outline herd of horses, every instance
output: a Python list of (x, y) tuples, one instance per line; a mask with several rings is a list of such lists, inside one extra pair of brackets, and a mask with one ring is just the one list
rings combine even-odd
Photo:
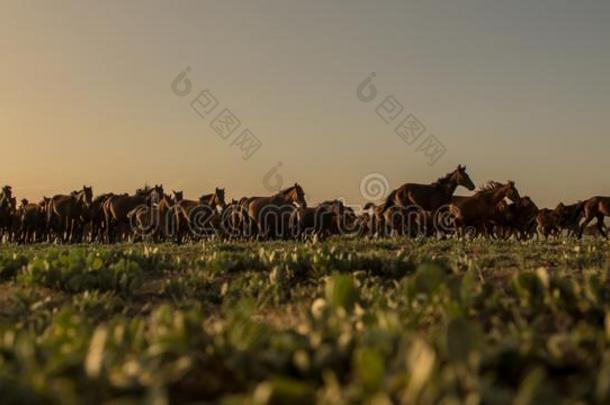
[(369, 203), (359, 211), (337, 199), (325, 201), (313, 207), (308, 206), (303, 189), (297, 184), (266, 197), (246, 197), (226, 203), (224, 189), (216, 188), (213, 193), (203, 195), (197, 200), (188, 200), (179, 190), (167, 195), (161, 185), (138, 189), (133, 195), (108, 193), (94, 197), (92, 188), (86, 186), (72, 193), (45, 197), (38, 203), (21, 200), (19, 206), (10, 186), (4, 186), (0, 193), (0, 241), (19, 243), (55, 242), (66, 243), (98, 242), (107, 243), (143, 240), (185, 242), (215, 237), (226, 239), (295, 239), (324, 238), (335, 235), (346, 235), (371, 237), (398, 236), (517, 238), (523, 240), (537, 236), (547, 238), (565, 234), (569, 237), (581, 238), (593, 220), (599, 234), (608, 238), (603, 219), (610, 214), (610, 197), (598, 196), (569, 205), (560, 203), (553, 209), (539, 209), (530, 197), (521, 196), (512, 180), (505, 183), (490, 181), (470, 196), (455, 196), (458, 186), (474, 191), (476, 187), (462, 165), (431, 184), (407, 183), (392, 191), (382, 204)]

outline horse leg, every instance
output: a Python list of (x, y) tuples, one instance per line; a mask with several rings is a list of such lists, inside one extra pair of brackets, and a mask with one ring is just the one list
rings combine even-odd
[(589, 224), (595, 219), (595, 216), (590, 215), (590, 214), (588, 211), (586, 214), (585, 221), (581, 224), (579, 232), (578, 239), (582, 239), (582, 238), (584, 231)]
[(606, 239), (608, 239), (608, 237), (607, 233), (605, 229), (604, 220), (604, 216), (605, 215), (601, 214), (596, 217), (597, 221), (597, 228), (602, 236)]
[(462, 239), (464, 236), (465, 230), (464, 225), (464, 221), (460, 218), (455, 218), (454, 221), (455, 233), (458, 239)]

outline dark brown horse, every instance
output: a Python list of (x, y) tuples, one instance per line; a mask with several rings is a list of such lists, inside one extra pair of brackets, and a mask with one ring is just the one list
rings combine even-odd
[(583, 208), (584, 216), (584, 220), (580, 227), (579, 238), (581, 238), (586, 227), (596, 218), (596, 224), (599, 231), (607, 240), (608, 238), (607, 230), (605, 229), (604, 220), (606, 216), (610, 217), (610, 197), (596, 196), (584, 202)]
[(243, 217), (240, 203), (238, 200), (232, 199), (226, 206), (222, 213), (221, 226), (224, 232), (226, 237), (230, 239), (238, 239), (244, 236), (244, 230), (242, 226), (243, 224), (242, 217)]
[(130, 220), (133, 216), (128, 215), (136, 208), (142, 206), (150, 207), (164, 196), (163, 187), (157, 184), (154, 188), (146, 188), (137, 190), (135, 195), (132, 196), (127, 194), (113, 195), (106, 199), (103, 205), (105, 223), (106, 241), (111, 242), (122, 235), (126, 235), (130, 233)]
[(202, 195), (198, 201), (184, 199), (182, 192), (173, 192), (176, 199), (176, 205), (173, 209), (173, 213), (176, 229), (176, 233), (177, 241), (180, 242), (188, 236), (195, 240), (206, 236), (210, 236), (218, 231), (220, 218), (220, 212), (226, 208), (225, 194), (225, 190), (217, 187), (213, 193)]
[[(428, 184), (407, 183), (390, 193), (387, 197), (385, 203), (375, 208), (374, 213), (376, 233), (385, 236), (388, 232), (388, 225), (385, 221), (385, 211), (394, 207), (417, 207), (418, 210), (431, 212), (435, 215), (438, 213), (440, 208), (446, 206), (451, 203), (452, 196), (458, 186), (462, 186), (470, 190), (474, 190), (475, 186), (467, 173), (465, 166), (459, 165), (455, 170), (440, 178), (435, 182)], [(401, 210), (393, 210), (398, 213)]]
[(454, 171), (439, 179), (435, 182), (430, 184), (425, 184), (407, 183), (403, 185), (389, 194), (382, 209), (384, 211), (392, 206), (399, 206), (406, 207), (415, 205), (426, 211), (436, 212), (441, 206), (449, 204), (455, 191), (458, 186), (462, 186), (470, 190), (474, 190), (475, 186), (466, 171), (466, 167), (459, 165)]
[(465, 227), (467, 226), (476, 228), (486, 224), (493, 218), (497, 208), (501, 201), (507, 198), (514, 202), (520, 201), (520, 197), (513, 181), (509, 181), (505, 184), (503, 184), (493, 181), (482, 187), (474, 196), (466, 197), (460, 201), (452, 203), (449, 207), (449, 212), (453, 215), (455, 223), (456, 230), (460, 236), (464, 236)]
[(46, 214), (44, 206), (44, 199), (40, 204), (33, 203), (29, 203), (27, 199), (22, 199), (18, 212), (19, 220), (19, 237), (18, 239), (20, 243), (33, 243), (42, 241), (44, 238), (46, 230)]
[(292, 213), (290, 219), (290, 229), (292, 237), (299, 239), (306, 239), (314, 237), (321, 239), (334, 235), (346, 234), (353, 230), (356, 218), (355, 214), (351, 208), (345, 206), (342, 201), (338, 200), (324, 201), (315, 207), (297, 207)]
[(558, 204), (555, 210), (559, 218), (559, 227), (563, 230), (567, 230), (567, 237), (575, 237), (579, 235), (580, 227), (580, 222), (582, 218), (585, 204), (584, 200), (570, 205), (565, 205), (562, 203)]
[(11, 186), (5, 185), (0, 193), (0, 243), (5, 235), (10, 240), (12, 231), (16, 208), (16, 199), (12, 194), (12, 190)]
[(560, 217), (556, 209), (542, 208), (538, 213), (535, 219), (539, 236), (544, 236), (546, 240), (551, 236), (558, 236), (561, 230), (560, 225)]
[(102, 243), (106, 234), (105, 230), (106, 224), (104, 210), (104, 205), (108, 199), (109, 199), (115, 195), (112, 193), (106, 193), (95, 197), (88, 212), (88, 220), (90, 228), (90, 238), (91, 242), (97, 241)]
[(496, 208), (496, 211), (490, 220), (491, 224), (487, 224), (487, 228), (493, 228), (494, 231), (493, 236), (505, 239), (507, 239), (514, 235), (521, 240), (531, 237), (536, 232), (536, 224), (535, 220), (539, 210), (535, 203), (527, 196), (523, 196), (517, 202), (508, 204), (506, 201), (501, 201)]
[(421, 235), (431, 236), (433, 228), (432, 219), (432, 213), (424, 210), (418, 206), (413, 205), (408, 207), (397, 206), (393, 206), (387, 209), (383, 214), (383, 222), (389, 231), (391, 236), (405, 236), (414, 237)]
[(258, 237), (268, 238), (289, 237), (289, 224), (290, 216), (297, 206), (307, 208), (304, 191), (297, 182), (293, 186), (280, 191), (274, 195), (266, 197), (250, 197), (244, 203), (247, 208), (249, 222), (254, 226)]
[(160, 200), (156, 203), (151, 201), (150, 203), (139, 205), (132, 210), (128, 215), (131, 227), (133, 239), (137, 241), (145, 240), (149, 239), (155, 242), (159, 242), (168, 239), (174, 238), (175, 241), (180, 242), (177, 238), (176, 221), (176, 210), (178, 207), (171, 196), (163, 194)]
[(81, 191), (74, 191), (69, 195), (56, 195), (51, 198), (47, 211), (47, 222), (49, 226), (60, 240), (65, 241), (80, 242), (82, 238), (82, 232), (85, 218), (89, 216), (88, 211), (91, 205), (93, 196), (92, 188), (84, 185)]

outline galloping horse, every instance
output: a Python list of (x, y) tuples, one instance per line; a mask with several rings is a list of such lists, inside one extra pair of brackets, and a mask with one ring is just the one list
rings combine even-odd
[(338, 235), (353, 229), (356, 218), (355, 214), (351, 208), (345, 206), (342, 201), (338, 200), (324, 201), (315, 207), (298, 207), (291, 215), (290, 220), (291, 236), (296, 238), (305, 239), (315, 236), (319, 238), (325, 238), (332, 235)]
[[(376, 233), (386, 235), (385, 215), (385, 211), (393, 207), (416, 207), (421, 211), (427, 211), (435, 215), (441, 207), (445, 206), (451, 203), (452, 196), (458, 186), (462, 186), (472, 191), (476, 188), (466, 171), (466, 166), (459, 165), (455, 170), (440, 178), (435, 182), (427, 184), (406, 183), (397, 189), (392, 191), (387, 197), (385, 203), (375, 208), (374, 213)], [(398, 222), (404, 223), (404, 219)]]
[(560, 218), (557, 209), (551, 210), (553, 209), (543, 208), (538, 213), (535, 219), (538, 233), (539, 237), (544, 236), (546, 240), (551, 236), (557, 236), (561, 233), (560, 222)]
[(434, 212), (444, 205), (449, 204), (455, 191), (458, 186), (462, 186), (471, 191), (476, 188), (466, 171), (466, 167), (459, 165), (454, 171), (439, 179), (435, 182), (430, 184), (423, 184), (407, 183), (403, 185), (389, 194), (384, 205), (382, 207), (383, 211), (392, 206), (399, 206), (406, 207), (414, 205), (421, 207), (423, 210)]
[(307, 208), (304, 191), (297, 182), (293, 186), (283, 190), (274, 195), (266, 197), (250, 197), (243, 203), (247, 208), (249, 222), (255, 226), (258, 231), (258, 236), (263, 238), (278, 237), (289, 237), (288, 227), (290, 216), (297, 206)]
[(596, 224), (599, 231), (606, 239), (608, 239), (608, 235), (604, 225), (604, 219), (606, 216), (610, 217), (610, 197), (596, 196), (584, 202), (583, 210), (584, 212), (584, 222), (581, 224), (579, 234), (579, 239), (581, 238), (586, 227), (595, 219), (598, 220)]
[(490, 220), (491, 224), (495, 229), (494, 236), (507, 239), (514, 235), (521, 240), (525, 239), (533, 235), (536, 229), (535, 220), (539, 210), (535, 203), (527, 196), (522, 196), (518, 202), (509, 204), (502, 200), (496, 208), (496, 212)]
[(585, 204), (584, 200), (577, 203), (569, 205), (564, 205), (563, 203), (559, 203), (555, 209), (555, 211), (558, 215), (559, 219), (559, 227), (563, 230), (567, 230), (567, 236), (570, 237), (579, 236), (580, 222), (582, 218)]
[(486, 224), (493, 217), (500, 202), (506, 198), (516, 203), (521, 199), (513, 181), (509, 181), (505, 184), (492, 181), (480, 189), (476, 194), (470, 197), (466, 197), (456, 202), (452, 203), (449, 207), (449, 211), (453, 215), (455, 223), (455, 228), (460, 236), (464, 235), (465, 226), (476, 226), (482, 224)]

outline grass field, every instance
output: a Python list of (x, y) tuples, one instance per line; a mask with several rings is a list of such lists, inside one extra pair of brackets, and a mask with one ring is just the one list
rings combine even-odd
[(334, 240), (307, 245), (290, 242), (246, 243), (209, 243), (193, 245), (44, 246), (0, 247), (0, 390), (1, 403), (96, 403), (104, 401), (174, 403), (201, 401), (240, 403), (434, 403), (541, 403), (610, 403), (610, 244), (602, 240), (545, 242), (390, 240)]

